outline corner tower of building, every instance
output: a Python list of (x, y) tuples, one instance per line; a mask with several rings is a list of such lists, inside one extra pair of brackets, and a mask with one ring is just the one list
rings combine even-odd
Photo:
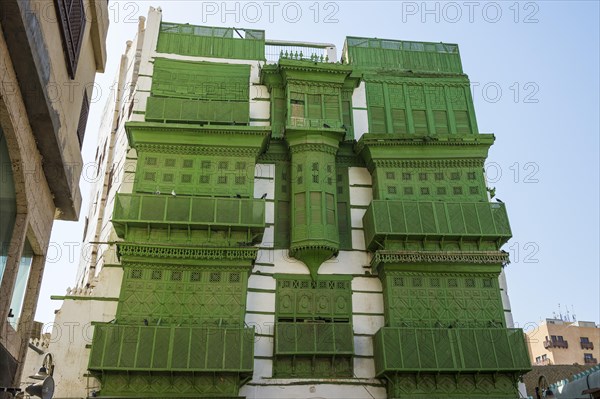
[(499, 249), (512, 236), (504, 204), (488, 200), (483, 165), (495, 136), (478, 132), (468, 77), (463, 73), (458, 47), (452, 44), (411, 42), (350, 37), (346, 42), (344, 57), (355, 73), (360, 73), (364, 82), (369, 130), (358, 140), (355, 149), (365, 162), (373, 182), (373, 198), (363, 218), (364, 236), (367, 249), (372, 253), (371, 266), (382, 282), (386, 325), (374, 335), (375, 371), (377, 376), (386, 378), (389, 397), (444, 397), (452, 395), (463, 397), (515, 397), (514, 389), (521, 373), (529, 368), (521, 330), (507, 328), (498, 282), (502, 268), (508, 261), (508, 255)]

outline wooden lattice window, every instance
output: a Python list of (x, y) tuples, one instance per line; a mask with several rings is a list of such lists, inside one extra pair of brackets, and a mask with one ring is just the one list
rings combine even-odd
[(63, 43), (68, 73), (72, 80), (75, 78), (76, 71), (80, 54), (86, 22), (83, 0), (55, 0), (55, 5), (63, 39)]

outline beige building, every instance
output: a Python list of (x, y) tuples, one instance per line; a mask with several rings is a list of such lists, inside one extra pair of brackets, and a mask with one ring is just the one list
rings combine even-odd
[(81, 204), (79, 183), (82, 167), (81, 150), (96, 71), (103, 72), (106, 61), (106, 38), (108, 26), (108, 5), (106, 0), (1, 0), (0, 8), (0, 250), (0, 387), (14, 387), (18, 386), (32, 329), (52, 226), (55, 219), (78, 220)]
[(584, 321), (570, 322), (559, 319), (546, 319), (534, 330), (527, 332), (527, 339), (530, 358), (533, 365), (587, 365), (592, 366), (597, 364), (600, 357), (600, 327), (593, 322)]

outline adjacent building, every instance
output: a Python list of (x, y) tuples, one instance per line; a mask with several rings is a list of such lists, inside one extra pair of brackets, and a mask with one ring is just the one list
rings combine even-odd
[(533, 330), (527, 332), (527, 338), (529, 354), (532, 364), (537, 365), (583, 365), (592, 366), (597, 364), (600, 357), (600, 327), (593, 322), (585, 321), (565, 321), (561, 319), (546, 319)]
[(161, 9), (151, 9), (147, 20), (142, 17), (135, 40), (128, 42), (115, 83), (119, 90), (105, 110), (96, 160), (100, 164), (99, 180), (93, 192), (86, 233), (87, 248), (78, 275), (78, 285), (66, 293), (49, 349), (54, 353), (58, 397), (383, 398), (516, 398), (519, 377), (530, 368), (523, 332), (513, 328), (503, 271), (509, 257), (500, 248), (512, 236), (504, 203), (490, 201), (482, 168), (495, 136), (478, 132), (469, 86), (456, 45), (348, 37), (340, 57), (334, 44), (266, 40), (264, 31), (162, 22)]
[(32, 329), (52, 224), (55, 219), (78, 220), (81, 203), (81, 194), (78, 186), (82, 168), (81, 146), (83, 141), (92, 88), (96, 72), (103, 72), (106, 60), (106, 37), (108, 25), (107, 0), (70, 0), (43, 1), (1, 0), (0, 6), (0, 220), (0, 387), (14, 387), (18, 385)]

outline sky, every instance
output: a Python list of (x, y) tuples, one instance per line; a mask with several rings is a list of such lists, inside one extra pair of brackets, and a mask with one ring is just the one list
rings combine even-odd
[[(470, 79), (480, 133), (495, 133), (496, 139), (485, 166), (489, 186), (496, 188), (496, 196), (506, 203), (514, 237), (503, 247), (510, 253), (511, 262), (505, 269), (515, 326), (531, 329), (541, 320), (560, 313), (582, 320), (600, 322), (599, 197), (599, 92), (600, 9), (598, 1), (459, 1), (455, 2), (389, 1), (269, 1), (265, 2), (179, 1), (111, 1), (109, 5), (110, 25), (107, 42), (108, 56), (106, 72), (97, 77), (83, 150), (84, 162), (93, 162), (100, 116), (127, 40), (135, 37), (138, 17), (146, 15), (150, 6), (163, 8), (163, 21), (201, 25), (264, 29), (268, 39), (335, 43), (340, 55), (346, 35), (391, 39), (455, 43), (459, 45), (464, 70)], [(67, 287), (74, 285), (82, 242), (83, 223), (55, 221), (36, 319), (49, 324), (62, 303), (50, 300), (50, 295), (64, 295)], [(81, 213), (83, 220), (88, 212), (90, 183), (82, 179), (80, 186), (84, 200)]]

